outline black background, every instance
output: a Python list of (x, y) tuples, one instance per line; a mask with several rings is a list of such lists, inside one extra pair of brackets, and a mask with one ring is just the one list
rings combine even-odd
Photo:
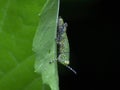
[(67, 32), (69, 40), (70, 46), (70, 62), (72, 63), (69, 65), (77, 71), (77, 75), (76, 75), (71, 71), (65, 67), (61, 65), (59, 65), (59, 72), (60, 90), (107, 90), (111, 88), (112, 88), (112, 74), (112, 66), (111, 68), (112, 62), (111, 63), (112, 54), (111, 47), (109, 43), (112, 38), (110, 38), (111, 35), (112, 34), (107, 31), (108, 30), (107, 26), (111, 26), (111, 23), (105, 22), (108, 21), (104, 18), (106, 17), (104, 6), (104, 2), (101, 0), (61, 0), (60, 9), (60, 11), (59, 15), (68, 23), (68, 27)]

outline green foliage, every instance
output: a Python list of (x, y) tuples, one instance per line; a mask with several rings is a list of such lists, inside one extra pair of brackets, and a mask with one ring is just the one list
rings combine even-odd
[(58, 81), (57, 68), (57, 64), (55, 63), (50, 64), (50, 61), (54, 60), (55, 58), (56, 60), (56, 44), (55, 40), (56, 36), (57, 23), (58, 9), (58, 1), (56, 0), (48, 0), (48, 1), (43, 8), (42, 13), (40, 15), (40, 19), (39, 26), (37, 30), (36, 35), (34, 39), (33, 46), (33, 50), (35, 51), (36, 55), (36, 59), (35, 68), (36, 72), (40, 73), (41, 74), (42, 74), (43, 83), (44, 83), (46, 87), (46, 85), (50, 85), (50, 88), (53, 90), (58, 90)]
[[(58, 86), (57, 67), (55, 63), (54, 63), (50, 65), (49, 61), (53, 59), (53, 57), (56, 57), (55, 46), (54, 38), (56, 37), (56, 24), (58, 12), (58, 0), (0, 0), (0, 90), (58, 90)], [(34, 37), (34, 42), (33, 40)], [(33, 47), (33, 52), (32, 50)], [(35, 69), (34, 67), (35, 64)]]

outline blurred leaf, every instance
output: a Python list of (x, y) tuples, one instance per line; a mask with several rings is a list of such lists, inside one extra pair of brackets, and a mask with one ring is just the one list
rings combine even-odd
[[(55, 54), (55, 45), (54, 40), (56, 31), (56, 25), (58, 6), (58, 1), (56, 0), (0, 0), (0, 90), (51, 90), (58, 90), (57, 69), (57, 68), (54, 64), (48, 65), (49, 61), (52, 60), (52, 55), (54, 58)], [(34, 44), (35, 49), (34, 50), (37, 56), (37, 62), (39, 59), (41, 63), (36, 63), (36, 67), (38, 65), (46, 64), (42, 66), (41, 65), (42, 72), (39, 69), (41, 68), (35, 68), (36, 72), (39, 72), (41, 75), (38, 75), (38, 74), (34, 72), (34, 64), (35, 58), (34, 53), (32, 50), (32, 48), (33, 38), (37, 28), (38, 28), (34, 41), (35, 42), (37, 41), (39, 43), (35, 43)], [(38, 39), (42, 40), (41, 41), (41, 43), (39, 42), (36, 40)], [(43, 29), (43, 31), (40, 31), (41, 34), (39, 34), (39, 31), (39, 30)], [(47, 44), (44, 43), (45, 40), (47, 40)], [(38, 35), (43, 35), (39, 38)], [(45, 45), (45, 48), (41, 47)], [(42, 45), (40, 46), (40, 48), (38, 44)], [(45, 33), (41, 32), (45, 31)], [(49, 59), (48, 61), (48, 57), (49, 55)], [(44, 85), (43, 87), (43, 83), (44, 81)], [(49, 68), (46, 67), (49, 66)], [(38, 27), (39, 24), (39, 29)], [(35, 47), (38, 46), (37, 48)], [(44, 62), (41, 61), (43, 60)], [(47, 71), (45, 70), (48, 69)], [(42, 75), (42, 79), (41, 76)]]
[(51, 64), (49, 62), (56, 59), (56, 42), (55, 42), (57, 26), (58, 6), (59, 8), (58, 0), (47, 0), (46, 4), (45, 5), (40, 14), (40, 19), (39, 26), (34, 39), (33, 46), (33, 50), (36, 54), (36, 58), (35, 69), (36, 72), (42, 75), (42, 79), (44, 84), (44, 90), (50, 90), (50, 89), (46, 89), (49, 85), (51, 89), (51, 90), (56, 90), (60, 89), (58, 87), (58, 79), (57, 66), (56, 62)]

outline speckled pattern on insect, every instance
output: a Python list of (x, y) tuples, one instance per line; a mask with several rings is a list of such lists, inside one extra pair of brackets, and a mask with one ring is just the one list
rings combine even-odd
[(69, 44), (66, 32), (68, 24), (66, 22), (65, 24), (63, 20), (60, 16), (58, 20), (57, 32), (57, 36), (56, 40), (57, 46), (57, 61), (58, 61), (62, 64), (68, 68), (76, 74), (76, 71), (74, 70), (69, 66), (68, 67), (69, 63), (69, 51), (70, 53), (69, 48)]

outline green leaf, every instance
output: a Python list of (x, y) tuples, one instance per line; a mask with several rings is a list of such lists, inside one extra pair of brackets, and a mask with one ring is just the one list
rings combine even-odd
[[(57, 71), (57, 67), (55, 63), (49, 65), (49, 61), (53, 59), (52, 57), (56, 57), (55, 44), (56, 26), (58, 10), (58, 0), (0, 0), (0, 90), (58, 90), (58, 82)], [(33, 44), (33, 49), (35, 52), (35, 54), (32, 50), (32, 44)], [(33, 40), (35, 34), (34, 45)], [(35, 64), (35, 70), (34, 67), (34, 62)], [(36, 60), (37, 58), (36, 63), (35, 62), (35, 58)], [(35, 73), (38, 72), (39, 74)]]
[[(58, 0), (47, 0), (47, 1), (43, 8), (41, 13), (40, 14), (40, 19), (39, 26), (34, 39), (33, 46), (33, 50), (36, 54), (36, 58), (35, 69), (36, 72), (42, 75), (42, 79), (44, 84), (44, 87), (46, 88), (46, 86), (50, 86), (51, 90), (56, 90), (60, 89), (58, 87), (58, 77), (57, 66), (56, 62), (51, 64), (48, 62), (55, 60), (56, 58), (56, 41), (55, 43), (56, 35), (57, 25), (59, 4)], [(50, 90), (49, 88), (48, 90)], [(46, 90), (48, 89), (45, 89)]]

